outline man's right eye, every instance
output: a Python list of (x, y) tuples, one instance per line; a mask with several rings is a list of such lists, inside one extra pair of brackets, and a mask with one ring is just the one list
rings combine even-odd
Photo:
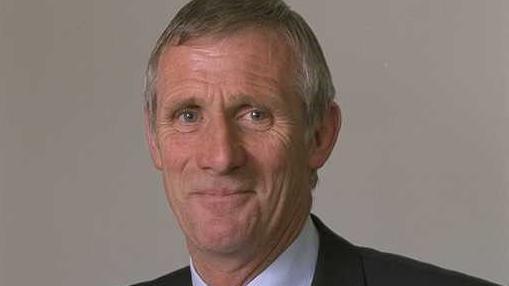
[(196, 110), (192, 109), (185, 109), (179, 113), (178, 116), (178, 120), (183, 123), (185, 124), (189, 124), (198, 122), (201, 118), (199, 117), (201, 117), (200, 113)]

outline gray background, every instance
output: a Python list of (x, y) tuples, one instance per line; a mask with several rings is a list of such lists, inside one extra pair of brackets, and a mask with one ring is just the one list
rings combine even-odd
[[(318, 1), (293, 0), (288, 2), (307, 19), (318, 35), (329, 61), (340, 96), (345, 118), (340, 142), (323, 172), (315, 197), (314, 211), (339, 233), (356, 243), (406, 255), (502, 283), (509, 283), (509, 1), (452, 0)], [(157, 276), (188, 262), (182, 237), (169, 213), (158, 175), (152, 168), (143, 136), (141, 97), (143, 72), (152, 44), (173, 13), (184, 1), (88, 0), (0, 0), (0, 285), (122, 285)]]

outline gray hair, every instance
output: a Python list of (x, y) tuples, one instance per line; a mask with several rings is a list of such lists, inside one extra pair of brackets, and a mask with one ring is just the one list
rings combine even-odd
[[(167, 46), (178, 46), (191, 39), (209, 35), (228, 35), (248, 27), (266, 27), (274, 30), (285, 36), (291, 49), (294, 51), (298, 66), (296, 81), (300, 94), (305, 106), (305, 118), (308, 125), (307, 137), (309, 138), (312, 133), (313, 126), (321, 121), (325, 112), (334, 99), (335, 90), (325, 58), (317, 39), (312, 30), (300, 15), (293, 11), (281, 0), (193, 0), (181, 8), (163, 32), (152, 51), (146, 72), (145, 87), (145, 110), (149, 118), (149, 127), (153, 133), (156, 129), (157, 105), (157, 95), (155, 85), (159, 60), (161, 55)], [(317, 177), (315, 173), (312, 179), (312, 186), (316, 185)]]

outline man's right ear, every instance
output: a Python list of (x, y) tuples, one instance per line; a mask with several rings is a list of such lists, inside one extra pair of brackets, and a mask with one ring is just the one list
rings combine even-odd
[(145, 109), (144, 115), (145, 129), (145, 135), (146, 139), (154, 166), (159, 170), (163, 169), (162, 168), (162, 159), (160, 150), (157, 138), (157, 134), (155, 132), (153, 127), (151, 123), (151, 117)]

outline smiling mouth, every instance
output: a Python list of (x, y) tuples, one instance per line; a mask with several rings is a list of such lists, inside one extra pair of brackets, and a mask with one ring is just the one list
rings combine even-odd
[(203, 190), (197, 191), (192, 193), (192, 195), (197, 196), (215, 198), (225, 198), (242, 195), (254, 194), (254, 192), (253, 191), (241, 190), (237, 190), (217, 189), (211, 189), (209, 190)]
[(193, 200), (203, 207), (207, 209), (214, 210), (215, 213), (221, 213), (228, 210), (239, 208), (243, 206), (250, 201), (252, 197), (256, 194), (254, 191), (240, 190), (216, 189), (208, 189), (197, 191), (192, 193)]

